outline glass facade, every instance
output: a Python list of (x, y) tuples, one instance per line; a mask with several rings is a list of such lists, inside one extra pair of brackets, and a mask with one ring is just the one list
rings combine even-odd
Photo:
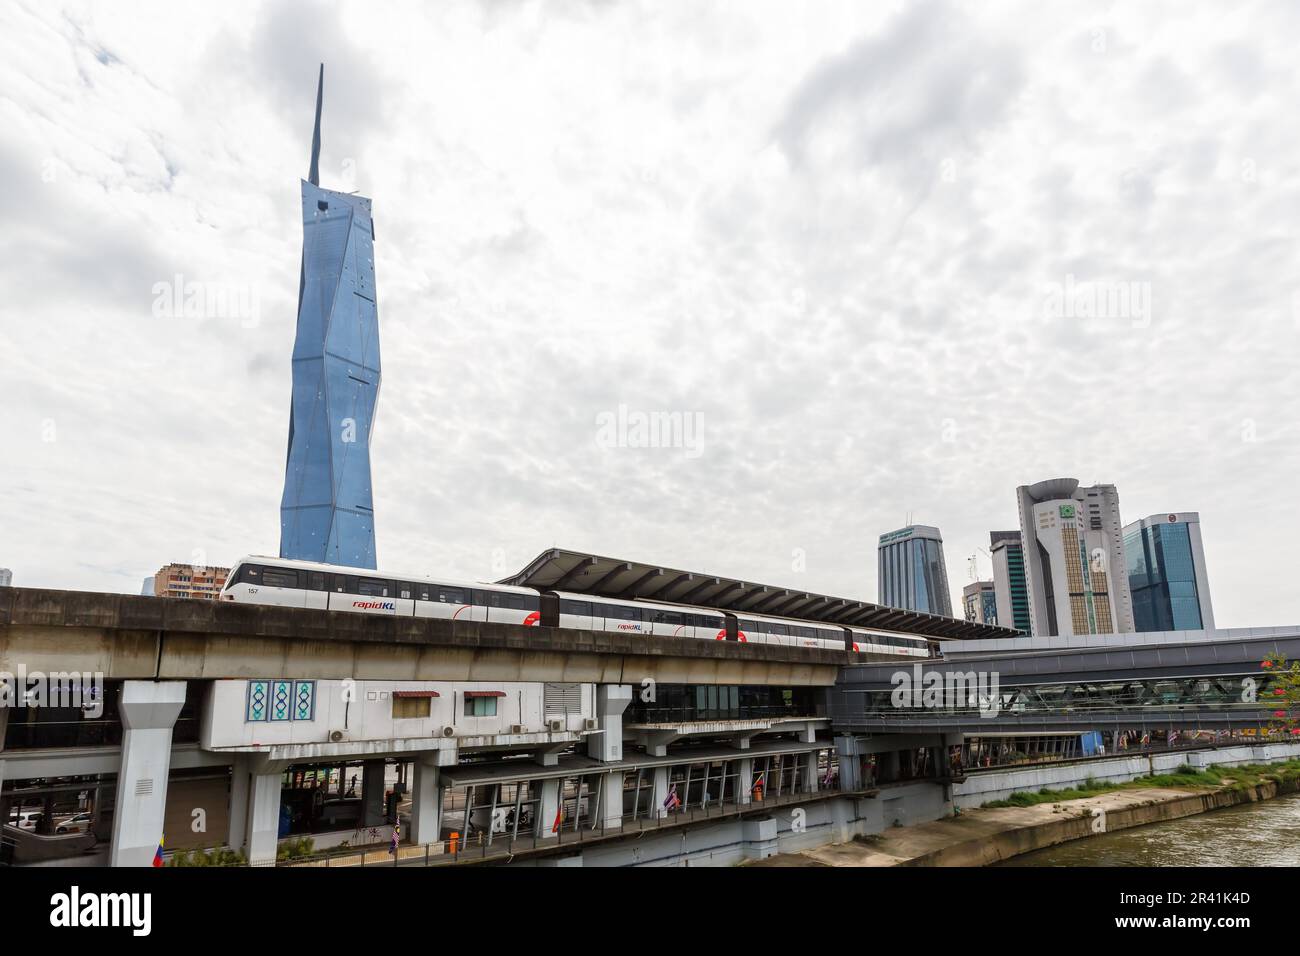
[(1124, 544), (1136, 629), (1140, 632), (1202, 629), (1203, 625), (1195, 576), (1195, 564), (1187, 524), (1179, 522), (1141, 527), (1126, 534)]
[(878, 590), (880, 603), (888, 606), (952, 617), (952, 611), (941, 540), (915, 535), (899, 537), (899, 531), (883, 537), (878, 553)]
[(296, 336), (292, 361), (292, 393), (285, 480), (281, 508), (281, 557), (372, 569), (376, 567), (373, 503), (369, 449), (380, 381), (380, 359), (370, 198), (323, 189), (313, 181), (301, 183), (304, 236)]
[(1031, 633), (1028, 593), (1026, 583), (1023, 550), (1019, 543), (1007, 544), (1007, 564), (1013, 621), (1007, 623), (1026, 634)]

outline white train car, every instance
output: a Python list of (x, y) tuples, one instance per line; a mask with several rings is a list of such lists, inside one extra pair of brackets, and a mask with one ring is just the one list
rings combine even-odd
[(401, 617), (419, 617), (534, 625), (540, 622), (540, 597), (534, 589), (504, 585), (436, 579), (413, 575), (397, 576), (384, 572), (260, 556), (247, 556), (237, 561), (226, 580), (220, 599), (238, 602)]
[(623, 600), (569, 592), (546, 592), (543, 596), (543, 623), (560, 627), (639, 634), (650, 636), (713, 640), (726, 638), (726, 620), (723, 612), (703, 608), (638, 600)]
[(740, 642), (774, 644), (785, 646), (812, 647), (835, 650), (844, 650), (846, 646), (845, 628), (837, 625), (801, 620), (773, 617), (737, 611), (737, 638)]
[(925, 638), (854, 627), (850, 627), (852, 649), (855, 653), (916, 658), (927, 658), (931, 656), (930, 642)]

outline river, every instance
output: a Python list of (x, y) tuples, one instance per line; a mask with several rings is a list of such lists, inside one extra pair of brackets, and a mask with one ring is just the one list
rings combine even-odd
[(1019, 856), (998, 865), (1016, 866), (1300, 866), (1300, 793), (1071, 842)]

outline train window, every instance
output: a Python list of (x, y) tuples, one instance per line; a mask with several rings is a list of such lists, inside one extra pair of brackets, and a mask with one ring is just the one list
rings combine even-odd
[(654, 614), (654, 623), (670, 625), (678, 625), (682, 624), (683, 616), (679, 612), (663, 611), (656, 611)]
[(783, 624), (770, 624), (770, 633), (785, 636), (790, 633), (789, 628)]
[(436, 599), (441, 603), (464, 604), (469, 603), (467, 590), (463, 589), (448, 587), (438, 587), (436, 590)]
[(307, 572), (307, 589), (315, 591), (323, 591), (327, 590), (325, 580), (326, 580), (324, 572)]
[(641, 608), (625, 606), (620, 606), (611, 607), (606, 616), (618, 619), (632, 621), (643, 621), (643, 613)]
[(384, 580), (365, 578), (357, 578), (357, 593), (364, 596), (385, 597), (389, 596), (392, 589), (391, 582)]
[(512, 609), (526, 610), (529, 609), (529, 602), (526, 596), (521, 594), (502, 594), (503, 606)]
[(408, 600), (413, 598), (414, 592), (414, 585), (409, 582), (396, 582), (396, 593), (399, 598)]
[(592, 612), (592, 607), (590, 602), (564, 599), (560, 601), (560, 612), (564, 614), (587, 616), (591, 616)]
[(476, 589), (472, 591), (472, 599), (471, 603), (477, 606), (488, 606), (488, 592)]
[(268, 567), (263, 570), (262, 579), (263, 586), (290, 588), (298, 588), (298, 572), (291, 569), (281, 569)]
[(347, 576), (339, 574), (334, 574), (330, 576), (333, 590), (337, 593), (344, 593), (348, 590)]
[(261, 570), (258, 565), (244, 565), (241, 571), (240, 581), (246, 583), (260, 583), (261, 575)]
[(415, 592), (415, 600), (428, 601), (432, 600), (432, 588), (426, 584), (417, 584)]

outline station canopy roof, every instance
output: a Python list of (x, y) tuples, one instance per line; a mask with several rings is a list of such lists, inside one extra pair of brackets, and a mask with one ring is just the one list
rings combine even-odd
[(706, 573), (686, 571), (561, 549), (544, 551), (523, 570), (497, 583), (623, 599), (637, 598), (672, 603), (878, 629), (944, 639), (993, 639), (1017, 637), (1016, 630), (788, 588), (741, 581)]

